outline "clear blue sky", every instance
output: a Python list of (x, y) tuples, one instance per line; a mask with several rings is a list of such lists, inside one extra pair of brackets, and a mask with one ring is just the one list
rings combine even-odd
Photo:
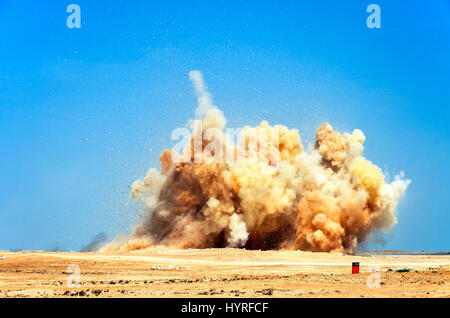
[[(129, 199), (130, 184), (144, 174), (150, 166), (159, 166), (157, 159), (162, 149), (173, 146), (169, 136), (174, 128), (183, 126), (192, 117), (196, 102), (192, 87), (185, 74), (193, 69), (201, 70), (217, 105), (224, 111), (230, 128), (257, 124), (261, 119), (299, 129), (305, 144), (313, 139), (315, 128), (326, 120), (341, 131), (362, 130), (366, 133), (366, 156), (392, 176), (402, 170), (412, 182), (398, 208), (398, 223), (385, 238), (386, 245), (369, 244), (363, 248), (415, 250), (450, 250), (449, 154), (450, 142), (449, 114), (450, 100), (450, 0), (418, 1), (138, 1), (100, 0), (46, 1), (0, 0), (0, 249), (62, 249), (77, 250), (102, 231), (113, 237), (116, 232), (129, 230), (139, 210)], [(71, 2), (81, 6), (82, 29), (68, 29), (66, 8)], [(381, 29), (368, 29), (366, 7), (374, 2), (381, 6)]]

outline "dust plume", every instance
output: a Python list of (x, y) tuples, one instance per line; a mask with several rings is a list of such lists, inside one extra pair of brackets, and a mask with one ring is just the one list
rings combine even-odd
[(86, 245), (81, 248), (80, 251), (83, 252), (87, 252), (96, 251), (100, 249), (108, 240), (108, 236), (104, 232), (100, 232)]
[(395, 209), (400, 198), (410, 183), (402, 172), (390, 183), (386, 183), (382, 170), (363, 156), (365, 137), (361, 130), (356, 129), (351, 133), (337, 133), (330, 124), (324, 123), (317, 129), (315, 143), (304, 149), (298, 130), (279, 125), (271, 126), (264, 120), (258, 127), (244, 127), (230, 136), (224, 115), (214, 104), (199, 71), (190, 71), (189, 76), (198, 98), (198, 106), (195, 112), (197, 119), (189, 122), (190, 134), (179, 155), (175, 150), (164, 150), (160, 157), (161, 171), (151, 167), (144, 179), (135, 181), (132, 186), (131, 197), (144, 203), (145, 215), (130, 237), (108, 244), (102, 251), (128, 251), (159, 245), (187, 248), (237, 247), (251, 249), (298, 249), (306, 251), (336, 252), (351, 251), (376, 231), (390, 229), (396, 222)]

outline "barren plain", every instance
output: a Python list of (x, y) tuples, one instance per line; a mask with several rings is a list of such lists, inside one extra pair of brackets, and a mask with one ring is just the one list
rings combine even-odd
[[(0, 297), (188, 297), (373, 297), (450, 297), (450, 255), (410, 255), (350, 255), (293, 251), (253, 251), (238, 249), (179, 250), (164, 248), (151, 248), (139, 252), (120, 254), (27, 251), (23, 252), (0, 252)], [(80, 286), (70, 286), (74, 281), (74, 268), (80, 268)], [(352, 262), (360, 262), (360, 274), (351, 274)]]

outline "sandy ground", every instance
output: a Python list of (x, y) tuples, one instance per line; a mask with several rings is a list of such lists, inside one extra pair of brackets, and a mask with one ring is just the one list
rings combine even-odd
[[(434, 255), (358, 256), (292, 251), (252, 251), (233, 249), (181, 250), (151, 248), (144, 252), (114, 255), (94, 253), (46, 252), (0, 252), (0, 297), (450, 297), (450, 255)], [(69, 287), (67, 284), (72, 274), (68, 268), (71, 263), (80, 267), (81, 286)], [(351, 274), (351, 262), (360, 262), (360, 274)], [(379, 285), (376, 278), (378, 274), (373, 271), (379, 267)], [(374, 282), (368, 285), (367, 280)]]

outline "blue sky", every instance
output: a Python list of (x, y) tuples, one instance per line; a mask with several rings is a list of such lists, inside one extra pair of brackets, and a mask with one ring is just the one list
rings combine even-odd
[[(169, 137), (174, 128), (184, 126), (196, 107), (196, 99), (186, 73), (193, 69), (201, 70), (216, 103), (227, 116), (229, 127), (254, 125), (265, 119), (272, 123), (299, 129), (305, 144), (313, 139), (315, 128), (326, 120), (341, 132), (360, 128), (366, 135), (365, 156), (393, 176), (402, 170), (412, 182), (398, 208), (398, 223), (385, 238), (385, 246), (369, 243), (364, 249), (450, 250), (449, 150), (450, 62), (450, 1), (375, 1), (381, 8), (381, 29), (368, 29), (366, 23), (368, 1), (80, 1), (44, 1), (0, 0), (0, 249), (51, 249), (78, 250), (102, 231), (113, 237), (119, 231), (129, 231), (140, 209), (129, 198), (130, 185), (136, 179), (143, 176), (150, 166), (159, 166), (157, 159), (161, 150), (173, 145)], [(68, 29), (66, 8), (71, 2), (80, 5), (82, 25), (81, 29)]]

